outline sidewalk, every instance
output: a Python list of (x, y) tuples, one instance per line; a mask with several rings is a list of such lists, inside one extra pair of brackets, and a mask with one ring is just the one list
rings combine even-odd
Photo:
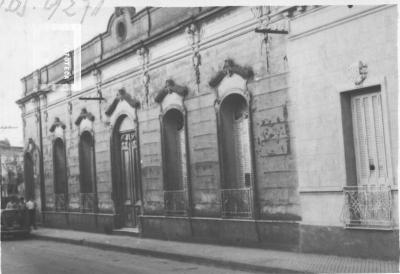
[(38, 239), (47, 240), (82, 245), (97, 248), (129, 253), (202, 264), (212, 265), (247, 271), (282, 273), (294, 272), (329, 273), (399, 273), (399, 263), (395, 261), (386, 261), (333, 256), (290, 252), (271, 250), (203, 244), (171, 241), (125, 236), (90, 233), (71, 230), (66, 230), (41, 228), (32, 232), (33, 236)]

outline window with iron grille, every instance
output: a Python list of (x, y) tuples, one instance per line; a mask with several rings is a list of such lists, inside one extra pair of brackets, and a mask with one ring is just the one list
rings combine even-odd
[[(348, 119), (347, 123), (344, 127), (345, 148), (350, 151), (345, 152), (346, 156), (346, 165), (348, 181), (346, 187), (344, 187), (344, 205), (342, 215), (342, 219), (347, 226), (378, 227), (390, 227), (392, 224), (392, 207), (391, 188), (389, 178), (389, 168), (390, 164), (389, 147), (385, 133), (385, 127), (383, 111), (382, 96), (379, 85), (359, 91), (355, 93), (342, 96), (342, 113), (348, 113), (348, 115), (343, 115), (343, 119)], [(352, 133), (352, 140), (348, 137)], [(345, 110), (346, 103), (348, 110)], [(354, 155), (352, 158), (350, 152)]]
[(186, 137), (183, 113), (179, 109), (172, 108), (165, 113), (162, 120), (163, 128), (163, 143), (165, 172), (164, 185), (164, 196), (165, 210), (166, 214), (177, 215), (184, 215), (187, 211), (187, 193), (186, 189), (187, 181), (187, 170), (186, 147)]
[(242, 95), (236, 94), (230, 94), (222, 102), (220, 108), (220, 122), (222, 154), (222, 165), (223, 179), (221, 192), (222, 214), (225, 217), (252, 217), (252, 195), (251, 182), (252, 178), (251, 173), (251, 159), (250, 144), (248, 103)]

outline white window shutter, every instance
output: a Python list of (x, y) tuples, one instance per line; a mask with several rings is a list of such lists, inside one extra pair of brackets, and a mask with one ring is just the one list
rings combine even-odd
[(236, 177), (238, 181), (239, 186), (244, 180), (244, 170), (243, 159), (242, 140), (243, 130), (242, 123), (243, 119), (237, 119), (239, 120), (234, 120), (233, 125), (234, 144), (235, 148), (234, 147), (236, 154), (236, 161), (237, 165), (236, 170), (237, 175)]
[(187, 169), (186, 164), (187, 166), (186, 159), (186, 144), (185, 127), (182, 127), (178, 134), (179, 138), (179, 145), (180, 149), (179, 149), (181, 169), (182, 179), (183, 187), (182, 185), (183, 190), (186, 186), (187, 178)]
[(240, 181), (242, 186), (246, 185), (245, 184), (245, 173), (251, 174), (250, 153), (249, 125), (249, 120), (248, 115), (243, 114), (242, 117), (234, 121), (233, 127), (235, 144), (235, 149), (236, 151), (238, 164), (237, 169), (237, 177)]
[(385, 147), (384, 129), (381, 100), (381, 96), (382, 95), (378, 94), (372, 97), (372, 101), (374, 121), (375, 131), (375, 138), (377, 150), (377, 172), (379, 178), (388, 178), (387, 163), (387, 157)]
[(388, 174), (387, 169), (387, 159), (385, 143), (381, 99), (379, 92), (376, 92), (353, 96), (351, 100), (353, 124), (354, 141), (356, 157), (357, 177), (359, 185), (376, 185), (384, 183), (387, 181)]

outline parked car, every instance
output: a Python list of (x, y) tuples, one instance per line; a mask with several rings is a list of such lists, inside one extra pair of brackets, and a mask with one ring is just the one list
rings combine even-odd
[(8, 236), (27, 236), (30, 234), (29, 217), (28, 210), (24, 209), (1, 209), (1, 238), (4, 238)]

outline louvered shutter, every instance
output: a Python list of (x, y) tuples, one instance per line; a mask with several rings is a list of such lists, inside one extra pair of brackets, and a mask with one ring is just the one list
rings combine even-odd
[(353, 129), (356, 158), (357, 176), (359, 186), (360, 185), (370, 185), (383, 184), (387, 182), (388, 175), (387, 168), (387, 162), (386, 147), (384, 135), (384, 128), (382, 111), (381, 96), (379, 92), (371, 93), (353, 96), (351, 100), (352, 109)]
[(242, 125), (241, 121), (243, 120), (239, 119), (238, 120), (234, 120), (233, 124), (234, 146), (236, 162), (236, 169), (235, 171), (237, 175), (236, 176), (236, 180), (237, 180), (236, 184), (237, 186), (241, 187), (243, 180), (244, 175), (243, 170), (244, 170), (243, 163), (242, 139), (242, 130), (243, 132)]
[(184, 189), (186, 185), (187, 177), (187, 169), (186, 164), (187, 166), (186, 159), (186, 142), (185, 129), (183, 126), (182, 129), (178, 132), (179, 140), (179, 144), (178, 144), (180, 148), (179, 150), (180, 158), (181, 171), (182, 181), (182, 189)]
[(246, 173), (249, 176), (251, 170), (250, 159), (250, 155), (249, 132), (249, 120), (247, 115), (243, 114), (242, 117), (234, 121), (233, 128), (234, 133), (235, 147), (237, 163), (237, 177), (239, 181), (239, 186), (242, 187), (246, 186)]

